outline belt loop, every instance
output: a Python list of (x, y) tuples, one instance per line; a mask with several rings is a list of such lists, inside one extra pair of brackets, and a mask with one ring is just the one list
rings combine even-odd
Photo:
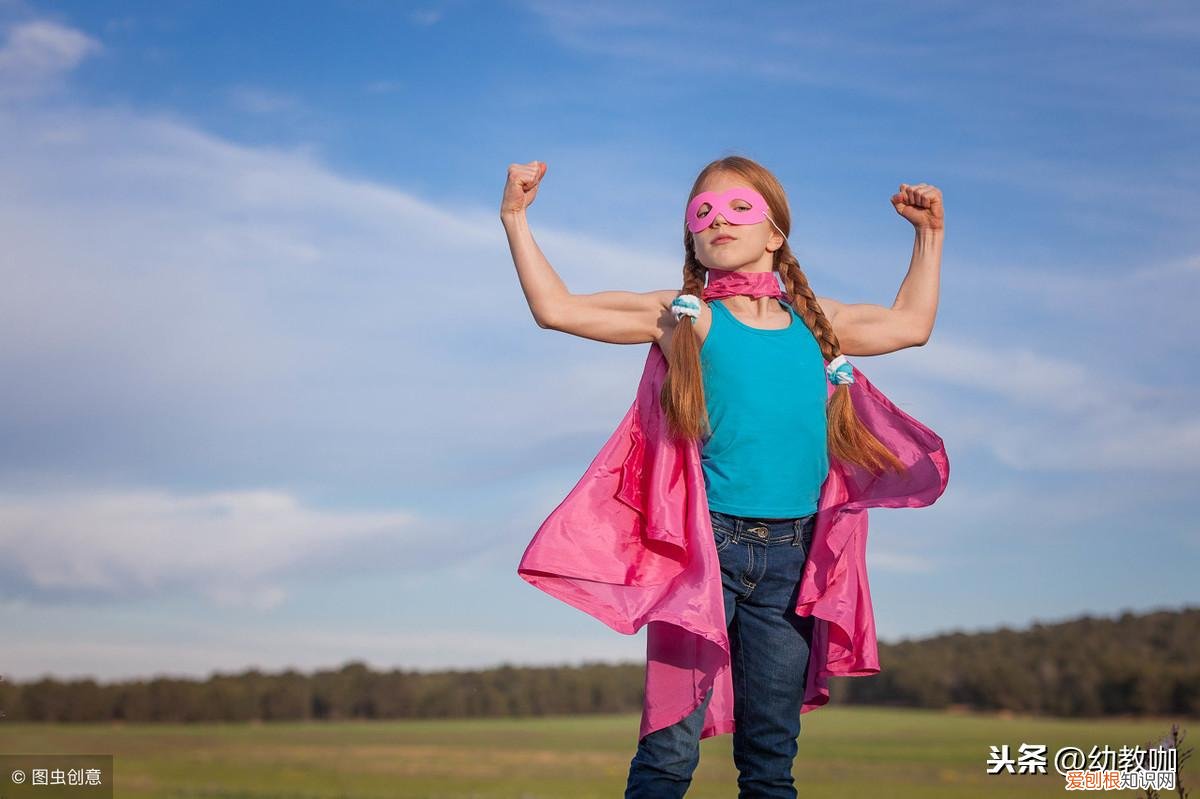
[(800, 518), (793, 521), (794, 530), (794, 534), (792, 542), (792, 546), (797, 547), (801, 545), (803, 541), (802, 537), (803, 533), (803, 524), (805, 520), (804, 518)]
[(740, 543), (742, 539), (742, 533), (744, 525), (743, 520), (740, 516), (734, 516), (734, 542)]

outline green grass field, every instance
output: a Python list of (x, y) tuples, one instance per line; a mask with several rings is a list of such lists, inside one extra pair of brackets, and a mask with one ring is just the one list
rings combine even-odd
[[(263, 799), (402, 797), (539, 799), (621, 797), (640, 719), (638, 715), (498, 720), (254, 724), (250, 725), (46, 725), (0, 722), (0, 753), (114, 753), (117, 797)], [(1138, 745), (1167, 733), (1171, 719), (1076, 721), (856, 707), (828, 707), (805, 715), (794, 772), (800, 797), (916, 798), (981, 797), (1045, 797), (1066, 795), (1063, 780), (1050, 766), (1050, 775), (984, 774), (990, 745), (1009, 744), (1013, 758), (1020, 743), (1046, 744), (1049, 758), (1061, 746)], [(734, 797), (737, 793), (731, 734), (705, 739), (689, 797)], [(1196, 763), (1189, 759), (1182, 777), (1194, 797), (1200, 797)], [(1184, 749), (1200, 737), (1187, 720), (1179, 720), (1188, 733)]]

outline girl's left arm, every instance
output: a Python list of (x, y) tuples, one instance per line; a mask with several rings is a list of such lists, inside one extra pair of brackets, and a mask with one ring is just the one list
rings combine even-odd
[(938, 302), (940, 269), (944, 229), (944, 216), (941, 193), (936, 187), (924, 183), (913, 186), (901, 183), (900, 191), (890, 198), (896, 211), (912, 223), (916, 232), (909, 270), (891, 308), (873, 304), (849, 304), (822, 297), (818, 300), (838, 339), (843, 354), (853, 356), (878, 355), (925, 344), (932, 333)]

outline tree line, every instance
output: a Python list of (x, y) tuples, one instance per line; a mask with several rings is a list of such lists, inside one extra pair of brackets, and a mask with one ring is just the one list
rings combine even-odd
[[(22, 683), (0, 680), (0, 718), (12, 721), (77, 721), (177, 722), (501, 717), (641, 712), (645, 666), (641, 663), (538, 666), (502, 665), (491, 669), (421, 671), (397, 669), (382, 672), (354, 660), (336, 668), (307, 674), (292, 670), (269, 674), (256, 669), (198, 679), (162, 677), (104, 683), (91, 679), (65, 681), (49, 677)], [(1053, 624), (1034, 624), (1029, 629), (947, 634), (880, 645), (881, 673), (871, 677), (831, 679), (831, 704), (867, 704), (932, 708), (960, 707), (1072, 717), (1115, 715), (1160, 715), (1200, 717), (1200, 607), (1105, 618), (1085, 617)]]

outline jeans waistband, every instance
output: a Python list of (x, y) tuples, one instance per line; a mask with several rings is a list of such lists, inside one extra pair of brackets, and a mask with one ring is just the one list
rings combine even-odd
[(714, 524), (718, 525), (731, 532), (734, 542), (750, 541), (762, 543), (774, 543), (789, 542), (796, 546), (811, 540), (815, 525), (816, 513), (789, 519), (766, 519), (755, 517), (743, 517), (716, 511), (710, 510), (710, 516)]

